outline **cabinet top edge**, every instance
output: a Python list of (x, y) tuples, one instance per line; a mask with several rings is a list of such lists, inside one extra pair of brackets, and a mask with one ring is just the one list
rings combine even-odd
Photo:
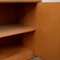
[(39, 1), (0, 1), (0, 3), (37, 3), (41, 1)]

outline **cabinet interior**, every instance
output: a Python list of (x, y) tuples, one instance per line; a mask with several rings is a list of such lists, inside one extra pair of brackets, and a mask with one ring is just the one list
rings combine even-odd
[[(0, 3), (0, 34), (1, 32), (0, 37), (0, 51), (2, 48), (6, 50), (6, 46), (8, 50), (8, 47), (12, 47), (13, 46), (14, 47), (18, 46), (17, 47), (19, 46), (25, 48), (25, 47), (29, 48), (27, 47), (29, 46), (30, 47), (32, 48), (32, 45), (33, 41), (32, 43), (33, 37), (33, 35), (35, 31), (35, 27), (33, 22), (35, 18), (33, 19), (32, 19), (35, 15), (34, 16), (36, 9), (36, 3)], [(25, 46), (27, 45), (25, 44), (29, 45), (27, 46)], [(0, 53), (3, 54), (3, 53), (4, 52)], [(13, 48), (9, 48), (11, 49)]]

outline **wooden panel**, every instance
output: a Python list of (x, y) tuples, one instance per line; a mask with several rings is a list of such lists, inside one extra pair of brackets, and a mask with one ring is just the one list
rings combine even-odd
[[(36, 28), (36, 3), (31, 3), (31, 4), (28, 3), (28, 4), (23, 4), (24, 7), (23, 8), (24, 11), (23, 12), (22, 14), (23, 14), (23, 17), (22, 20), (20, 21), (20, 23), (23, 23), (24, 25), (30, 26)], [(24, 37), (24, 46), (29, 48), (28, 48), (33, 50), (35, 49), (35, 41), (34, 41), (34, 36), (35, 36), (34, 34), (35, 34), (34, 32), (30, 34), (25, 35), (25, 37)], [(19, 15), (19, 16), (21, 16)], [(20, 14), (20, 13), (19, 13)], [(20, 19), (20, 18), (19, 18)]]
[(41, 0), (0, 0), (0, 3), (11, 3), (22, 2), (39, 2)]
[(41, 0), (17, 0), (20, 2), (39, 2)]
[(0, 6), (0, 25), (8, 24), (17, 23), (16, 20), (16, 12), (15, 14), (16, 8), (16, 4), (10, 3), (12, 4), (6, 3), (1, 3)]
[(39, 14), (37, 17), (38, 26), (37, 27), (37, 37), (36, 35), (37, 39), (36, 42), (37, 44), (37, 48), (36, 46), (37, 50), (36, 48), (37, 52), (37, 53), (42, 59), (43, 60), (60, 60), (60, 3), (40, 3), (42, 4), (38, 4), (37, 9), (37, 14)]

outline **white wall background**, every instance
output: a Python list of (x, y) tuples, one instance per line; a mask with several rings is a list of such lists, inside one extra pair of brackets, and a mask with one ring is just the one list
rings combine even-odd
[(42, 0), (42, 2), (60, 2), (60, 0)]

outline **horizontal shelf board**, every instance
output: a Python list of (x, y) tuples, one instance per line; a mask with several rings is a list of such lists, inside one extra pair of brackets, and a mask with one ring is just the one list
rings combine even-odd
[(38, 0), (0, 0), (0, 3), (13, 3), (18, 2), (19, 3), (30, 2), (36, 2), (34, 3), (39, 2), (41, 1)]
[(25, 26), (13, 25), (7, 25), (5, 26), (0, 26), (0, 38), (1, 38), (14, 35), (19, 34), (21, 34), (31, 32), (35, 31), (35, 29), (31, 27)]
[(19, 47), (17, 46), (15, 47), (9, 47), (5, 48), (7, 47), (1, 49), (0, 47), (0, 59), (3, 60), (26, 60), (30, 59), (33, 55), (33, 52), (30, 50), (24, 47), (22, 48), (20, 45)]

